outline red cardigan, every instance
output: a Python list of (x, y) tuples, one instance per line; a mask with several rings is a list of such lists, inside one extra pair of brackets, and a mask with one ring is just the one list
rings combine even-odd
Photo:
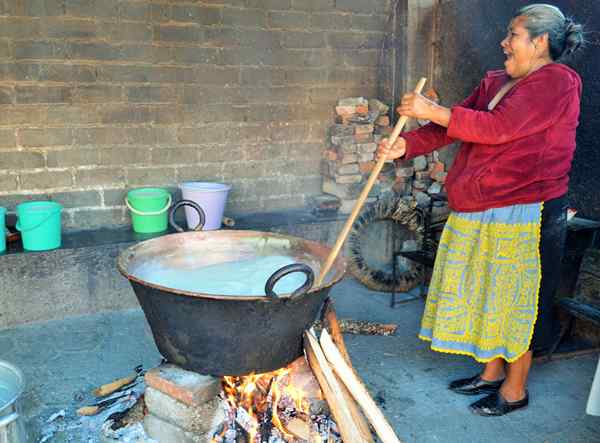
[(567, 192), (570, 168), (575, 148), (576, 128), (578, 124), (582, 84), (578, 74), (565, 65), (553, 63), (542, 67), (515, 85), (500, 101), (492, 111), (487, 110), (488, 104), (509, 78), (504, 71), (490, 71), (472, 94), (461, 103), (453, 107), (448, 129), (432, 123), (401, 135), (407, 140), (407, 151), (404, 160), (431, 152), (457, 140), (463, 141), (446, 179), (446, 187), (450, 208), (455, 211), (472, 212), (511, 205), (545, 201), (561, 196)]

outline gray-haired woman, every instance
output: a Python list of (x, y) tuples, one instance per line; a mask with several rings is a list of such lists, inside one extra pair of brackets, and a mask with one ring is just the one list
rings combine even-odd
[(449, 389), (463, 395), (488, 394), (471, 405), (471, 411), (484, 416), (503, 415), (528, 405), (529, 397), (526, 384), (534, 350), (547, 348), (553, 339), (552, 303), (557, 286), (566, 227), (566, 200), (568, 177), (575, 148), (575, 132), (578, 122), (582, 84), (576, 72), (558, 62), (583, 44), (582, 29), (553, 5), (533, 4), (519, 10), (509, 24), (508, 33), (500, 45), (506, 57), (504, 70), (489, 72), (470, 97), (452, 108), (441, 107), (418, 94), (405, 94), (398, 110), (399, 114), (431, 121), (428, 125), (404, 134), (391, 148), (386, 140), (381, 143), (377, 154), (388, 159), (408, 160), (459, 140), (463, 141), (445, 183), (452, 212), (441, 237), (419, 336), (429, 342), (435, 351), (468, 355), (485, 364), (483, 371), (476, 376), (451, 382)]

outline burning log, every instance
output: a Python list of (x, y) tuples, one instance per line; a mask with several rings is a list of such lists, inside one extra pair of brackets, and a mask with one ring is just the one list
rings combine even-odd
[(326, 357), (334, 371), (340, 378), (361, 407), (363, 411), (375, 429), (377, 434), (383, 443), (400, 443), (400, 441), (380, 410), (370, 396), (366, 388), (350, 366), (346, 362), (342, 354), (337, 348), (326, 330), (323, 330), (320, 341), (321, 346)]
[(338, 428), (344, 442), (358, 443), (362, 442), (366, 443), (371, 441), (361, 434), (360, 430), (344, 397), (342, 389), (335, 376), (322, 350), (317, 339), (312, 331), (306, 331), (304, 335), (305, 339), (305, 351), (309, 362), (314, 374), (317, 379), (334, 417)]

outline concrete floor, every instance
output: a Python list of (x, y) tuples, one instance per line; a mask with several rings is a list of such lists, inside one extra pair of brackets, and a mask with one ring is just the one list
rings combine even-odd
[[(598, 357), (594, 356), (551, 362), (533, 368), (529, 387), (531, 399), (530, 408), (499, 418), (484, 418), (472, 415), (467, 407), (474, 399), (453, 394), (445, 388), (449, 380), (477, 373), (478, 365), (467, 358), (435, 353), (415, 337), (424, 303), (418, 300), (389, 309), (389, 295), (369, 291), (352, 279), (346, 279), (332, 290), (339, 317), (399, 324), (397, 335), (390, 337), (346, 335), (347, 345), (355, 366), (373, 395), (384, 400), (383, 410), (403, 442), (600, 442), (600, 418), (585, 415), (585, 404)], [(157, 365), (160, 359), (141, 311), (135, 310), (42, 323), (0, 331), (0, 358), (9, 360), (23, 369), (27, 380), (27, 387), (22, 403), (31, 429), (38, 433), (45, 420), (53, 413), (65, 408), (67, 419), (75, 417), (75, 410), (91, 399), (90, 389), (128, 374), (136, 366), (142, 363), (146, 369)], [(51, 441), (89, 442), (75, 429), (55, 435)]]

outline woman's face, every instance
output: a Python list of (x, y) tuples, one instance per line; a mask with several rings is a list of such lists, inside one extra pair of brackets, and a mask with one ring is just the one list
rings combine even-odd
[(526, 20), (525, 17), (519, 16), (512, 20), (509, 26), (507, 35), (501, 43), (501, 46), (506, 57), (504, 64), (508, 75), (515, 79), (522, 78), (538, 67), (543, 60), (539, 45), (542, 44), (539, 37), (532, 40), (527, 29), (523, 26)]

